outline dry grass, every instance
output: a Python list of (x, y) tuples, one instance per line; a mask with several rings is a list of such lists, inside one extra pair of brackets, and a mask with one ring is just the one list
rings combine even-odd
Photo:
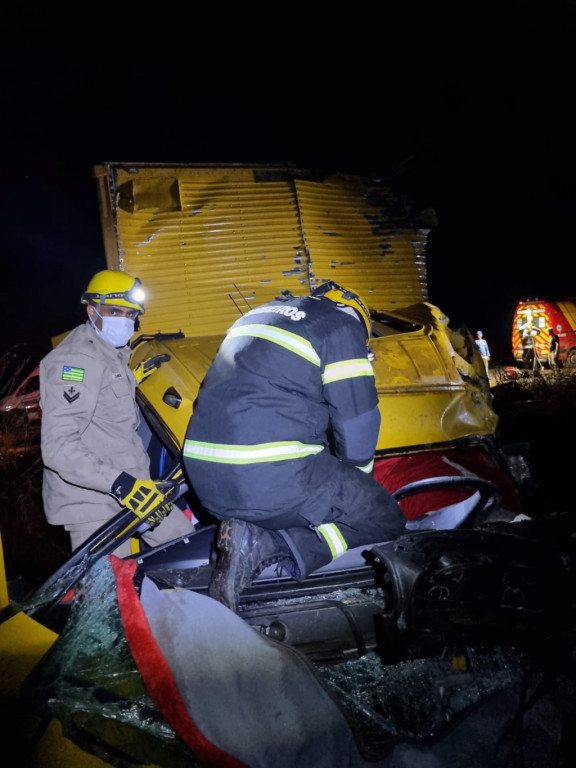
[(576, 369), (562, 369), (556, 372), (523, 372), (520, 377), (512, 380), (506, 379), (492, 387), (495, 409), (499, 416), (499, 437), (502, 445), (521, 444), (526, 445), (531, 471), (531, 479), (529, 491), (523, 501), (529, 515), (538, 516), (571, 509), (573, 505), (572, 481), (574, 470), (572, 439), (576, 429)]
[(3, 414), (0, 430), (0, 524), (7, 576), (10, 582), (10, 594), (17, 599), (38, 585), (69, 556), (69, 535), (59, 527), (50, 526), (45, 519), (42, 502), (42, 467), (39, 445), (39, 429), (21, 428), (22, 421), (13, 414)]
[[(69, 537), (65, 532), (48, 524), (44, 515), (42, 501), (42, 467), (39, 442), (40, 421), (29, 421), (26, 413), (18, 411), (8, 413), (0, 412), (0, 528), (7, 576), (10, 582), (10, 594), (18, 599), (39, 584), (67, 558), (69, 550)], [(0, 396), (7, 396), (34, 366), (34, 361), (15, 348), (3, 355), (0, 361)]]
[(10, 394), (25, 377), (36, 365), (35, 359), (23, 349), (23, 345), (16, 345), (0, 355), (0, 399)]
[(556, 409), (565, 407), (571, 403), (576, 404), (576, 370), (565, 368), (554, 371), (544, 370), (535, 372), (518, 370), (517, 378), (511, 378), (504, 368), (499, 368), (491, 372), (493, 392), (499, 407), (503, 409), (509, 406), (513, 407), (520, 403), (528, 401), (538, 402), (549, 408)]

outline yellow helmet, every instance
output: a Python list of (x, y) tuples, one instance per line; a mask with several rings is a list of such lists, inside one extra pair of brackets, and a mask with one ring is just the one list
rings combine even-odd
[(81, 298), (81, 304), (111, 304), (135, 309), (144, 314), (144, 292), (141, 287), (141, 280), (124, 272), (113, 270), (104, 270), (95, 274), (90, 281), (88, 286)]
[(368, 343), (371, 337), (371, 329), (370, 312), (357, 294), (338, 285), (332, 281), (328, 281), (314, 289), (311, 294), (314, 297), (324, 297), (329, 299), (337, 304), (344, 305), (352, 308), (356, 311), (366, 328), (367, 338)]

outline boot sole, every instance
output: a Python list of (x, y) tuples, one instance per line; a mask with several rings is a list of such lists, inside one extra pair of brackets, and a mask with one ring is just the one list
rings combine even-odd
[(210, 596), (228, 607), (232, 611), (237, 612), (240, 593), (244, 586), (245, 576), (245, 563), (239, 555), (235, 555), (242, 543), (246, 530), (247, 522), (236, 520), (234, 521), (223, 521), (220, 525), (217, 544), (218, 550), (218, 559), (210, 583), (208, 592)]

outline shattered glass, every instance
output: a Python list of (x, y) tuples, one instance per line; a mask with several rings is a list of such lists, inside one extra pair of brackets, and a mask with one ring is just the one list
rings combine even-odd
[[(135, 759), (162, 766), (203, 766), (176, 735), (154, 703), (143, 682), (126, 640), (116, 597), (116, 584), (105, 559), (95, 565), (78, 588), (69, 618), (59, 638), (25, 683), (22, 693), (32, 714), (32, 731), (48, 715), (60, 718), (67, 735), (87, 750), (119, 766), (132, 765)], [(387, 665), (375, 651), (339, 664), (315, 665), (318, 675), (346, 716), (365, 755), (380, 760), (385, 749), (400, 739), (423, 742), (443, 733), (444, 729), (478, 703), (507, 688), (520, 686), (530, 666), (522, 654), (511, 649), (456, 647), (434, 656)]]
[(319, 672), (345, 711), (356, 732), (361, 732), (364, 743), (378, 745), (400, 736), (420, 740), (429, 739), (437, 734), (465, 709), (493, 693), (520, 682), (528, 664), (520, 654), (505, 654), (500, 650), (483, 651), (470, 648), (451, 651), (439, 656), (385, 665), (377, 654), (369, 653), (359, 659), (336, 665), (319, 668)]
[(107, 562), (104, 558), (94, 566), (77, 590), (69, 618), (59, 638), (26, 681), (20, 693), (34, 715), (31, 726), (40, 728), (44, 717), (48, 715), (59, 718), (63, 724), (65, 734), (90, 751), (105, 759), (117, 760), (119, 765), (133, 765), (133, 757), (147, 765), (202, 766), (176, 736), (152, 700), (140, 675), (126, 639), (116, 599), (116, 586)]

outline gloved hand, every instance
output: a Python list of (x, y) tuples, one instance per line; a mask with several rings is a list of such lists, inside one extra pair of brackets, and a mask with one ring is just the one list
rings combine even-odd
[(162, 354), (147, 359), (139, 363), (133, 370), (134, 375), (138, 384), (139, 384), (156, 370), (158, 369), (163, 362), (168, 362), (170, 359), (170, 355), (166, 354)]
[(148, 530), (154, 529), (158, 525), (159, 525), (172, 510), (173, 506), (171, 503), (167, 503), (148, 516), (145, 521), (148, 526), (149, 526)]
[(129, 508), (142, 518), (146, 518), (153, 511), (154, 516), (158, 515), (160, 508), (169, 507), (155, 524), (161, 521), (172, 508), (168, 498), (174, 495), (178, 486), (178, 482), (167, 482), (161, 481), (156, 484), (153, 480), (137, 479), (123, 471), (116, 479), (112, 486), (111, 493), (123, 506)]

